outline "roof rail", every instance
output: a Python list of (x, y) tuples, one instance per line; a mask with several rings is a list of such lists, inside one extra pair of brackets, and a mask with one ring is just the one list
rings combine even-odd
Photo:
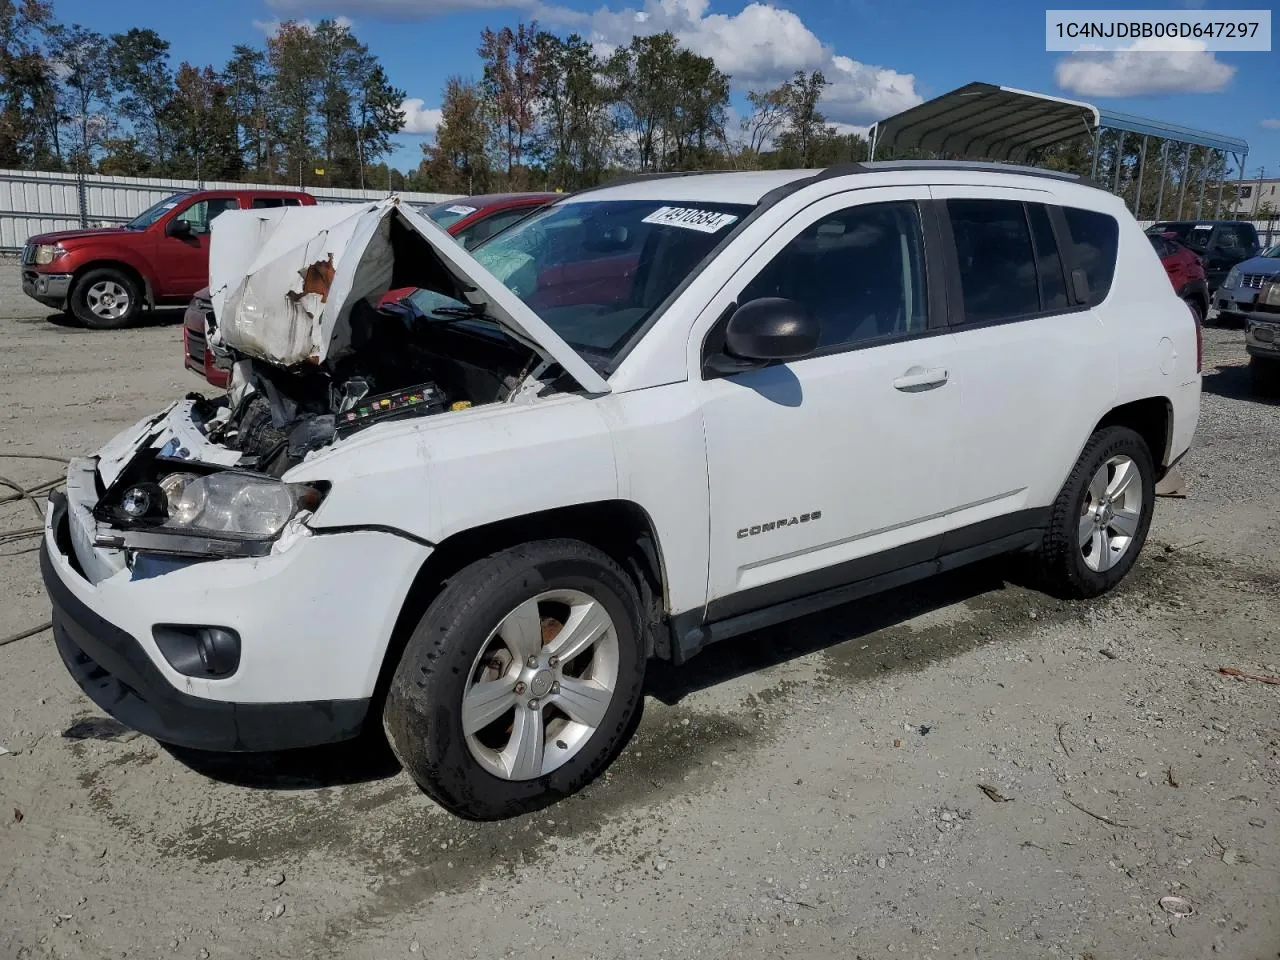
[(825, 169), (817, 175), (818, 180), (861, 173), (870, 173), (886, 171), (924, 171), (945, 170), (1006, 173), (1074, 182), (1104, 190), (1101, 185), (1087, 177), (1067, 172), (1026, 165), (992, 161), (962, 160), (937, 160), (919, 159), (914, 160), (853, 161), (834, 165)]
[(597, 190), (639, 182), (692, 176), (721, 174), (735, 172), (726, 170), (685, 170), (681, 171), (670, 171), (643, 173), (626, 174), (587, 189)]

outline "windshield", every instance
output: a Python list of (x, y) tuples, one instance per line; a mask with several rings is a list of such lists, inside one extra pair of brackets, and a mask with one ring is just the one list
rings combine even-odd
[(1187, 222), (1157, 224), (1151, 228), (1149, 232), (1167, 235), (1171, 234), (1180, 242), (1198, 254), (1204, 254), (1213, 229), (1213, 224), (1199, 224)]
[(588, 201), (556, 205), (534, 214), (475, 249), (472, 254), (565, 341), (597, 365), (611, 361), (626, 342), (741, 218), (752, 209), (746, 205), (646, 201)]
[(425, 208), (421, 211), (443, 229), (447, 229), (460, 220), (476, 212), (478, 207), (456, 200), (442, 202)]
[(1272, 246), (1261, 253), (1260, 256), (1265, 258), (1280, 259), (1280, 243)]
[(180, 193), (168, 197), (158, 202), (124, 225), (126, 229), (137, 230), (144, 230), (150, 226), (185, 199), (188, 194)]

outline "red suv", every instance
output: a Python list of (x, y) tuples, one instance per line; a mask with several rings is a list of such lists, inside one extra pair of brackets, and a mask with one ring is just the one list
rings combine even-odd
[(166, 198), (121, 227), (56, 232), (30, 237), (24, 249), (21, 264), (23, 292), (45, 305), (69, 311), (88, 327), (103, 329), (124, 327), (136, 319), (144, 305), (187, 302), (208, 280), (209, 223), (225, 210), (316, 204), (310, 194), (288, 190), (238, 189), (183, 192)]
[(1206, 320), (1209, 304), (1209, 291), (1203, 262), (1199, 256), (1180, 242), (1171, 234), (1149, 233), (1148, 237), (1161, 261), (1176, 292), (1192, 309), (1201, 324)]
[[(449, 233), (466, 249), (471, 249), (536, 210), (561, 198), (564, 194), (550, 193), (510, 193), (481, 195), (445, 201), (419, 208), (420, 212), (431, 219)], [(216, 365), (212, 352), (208, 350), (205, 337), (206, 318), (212, 311), (208, 287), (196, 292), (184, 317), (184, 363), (187, 368), (202, 375), (212, 386), (224, 388), (229, 380), (229, 371)], [(390, 290), (382, 299), (382, 303), (392, 302), (413, 292), (414, 287)]]

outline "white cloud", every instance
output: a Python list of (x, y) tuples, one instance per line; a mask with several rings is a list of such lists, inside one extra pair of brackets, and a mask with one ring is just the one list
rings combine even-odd
[(404, 116), (404, 124), (400, 132), (404, 134), (417, 135), (429, 135), (435, 133), (442, 120), (442, 111), (438, 108), (425, 108), (425, 101), (421, 98), (408, 98), (401, 103), (400, 109)]
[(1280, 130), (1280, 118), (1267, 118), (1260, 121), (1260, 125), (1264, 128), (1269, 129)]
[[(1236, 68), (1220, 61), (1200, 44), (1189, 42), (1179, 50), (1153, 49), (1154, 42), (1138, 41), (1130, 49), (1101, 54), (1072, 54), (1060, 60), (1055, 69), (1056, 81), (1061, 88), (1077, 95), (1089, 97), (1119, 97), (1187, 93), (1213, 93), (1225, 90), (1235, 76)], [(1167, 40), (1160, 45), (1168, 46)]]
[(330, 15), (348, 11), (365, 18), (421, 20), (464, 10), (516, 9), (548, 26), (574, 30), (587, 38), (599, 55), (607, 55), (636, 36), (671, 31), (687, 48), (714, 59), (718, 67), (731, 76), (738, 90), (775, 85), (798, 71), (822, 70), (830, 83), (822, 107), (832, 122), (867, 123), (922, 102), (913, 75), (869, 65), (839, 54), (820, 40), (795, 13), (761, 0), (750, 0), (737, 14), (710, 13), (710, 0), (639, 0), (638, 6), (602, 6), (590, 12), (572, 9), (547, 0), (268, 0), (269, 7), (284, 14)]
[[(269, 20), (255, 20), (251, 22), (254, 27), (269, 36), (273, 36), (278, 32), (284, 21), (277, 18)], [(332, 18), (338, 26), (351, 30), (354, 25), (353, 19), (345, 15), (339, 15)], [(306, 18), (293, 18), (295, 22), (309, 30), (315, 30), (316, 22)]]
[(683, 45), (699, 54), (713, 58), (719, 68), (730, 75), (737, 87), (772, 85), (790, 77), (796, 71), (822, 70), (829, 83), (822, 109), (835, 122), (857, 123), (879, 119), (921, 102), (914, 76), (883, 67), (869, 65), (838, 54), (821, 41), (795, 13), (763, 2), (750, 2), (738, 14), (708, 14), (708, 0), (644, 0), (643, 7), (600, 8), (590, 14), (555, 6), (539, 6), (535, 12), (541, 21), (586, 32), (597, 49), (609, 50), (628, 43), (633, 36), (671, 31)]

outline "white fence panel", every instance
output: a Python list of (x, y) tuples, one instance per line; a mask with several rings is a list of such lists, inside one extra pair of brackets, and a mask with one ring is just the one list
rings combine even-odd
[[(127, 222), (158, 201), (178, 191), (201, 189), (296, 189), (289, 186), (209, 181), (202, 182), (161, 178), (137, 178), (90, 175), (83, 179), (83, 209), (80, 179), (77, 174), (0, 170), (0, 251), (19, 251), (29, 236), (51, 231), (81, 228), (83, 219), (90, 226)], [(387, 190), (316, 187), (305, 190), (322, 203), (354, 203), (381, 199), (389, 195)], [(400, 191), (399, 196), (412, 203), (431, 203), (454, 198), (455, 194)]]

